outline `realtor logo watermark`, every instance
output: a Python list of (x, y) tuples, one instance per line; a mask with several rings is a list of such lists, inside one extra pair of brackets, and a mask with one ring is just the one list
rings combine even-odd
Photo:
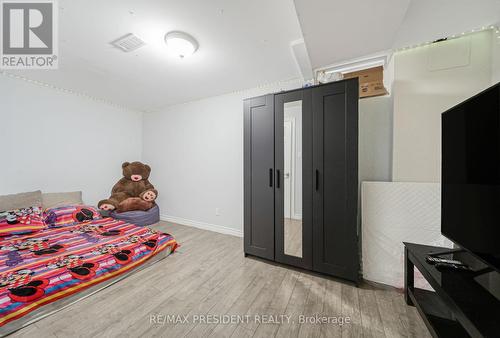
[(58, 45), (57, 4), (55, 0), (38, 0), (24, 1), (0, 0), (0, 16), (1, 20), (0, 45), (0, 69), (16, 69), (20, 70), (33, 69), (57, 69), (58, 65)]

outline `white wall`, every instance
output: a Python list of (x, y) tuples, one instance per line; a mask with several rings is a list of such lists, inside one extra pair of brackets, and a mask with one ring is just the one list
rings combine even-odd
[(441, 142), (441, 113), (471, 96), (488, 87), (491, 82), (491, 31), (485, 31), (449, 41), (396, 53), (394, 57), (394, 83), (393, 87), (394, 105), (393, 169), (393, 181), (426, 182), (440, 182)]
[[(369, 125), (375, 136), (382, 137), (387, 134), (385, 128), (392, 124), (393, 136), (393, 180), (398, 182), (364, 182), (362, 191), (362, 249), (363, 275), (366, 279), (399, 287), (403, 284), (403, 241), (448, 247), (453, 245), (440, 234), (440, 183), (412, 183), (417, 182), (439, 182), (441, 166), (441, 113), (455, 105), (500, 80), (500, 56), (498, 40), (490, 30), (447, 42), (396, 53), (391, 64), (394, 80), (391, 98), (374, 106), (363, 107), (365, 101), (360, 99), (360, 130)], [(378, 145), (370, 146), (371, 137), (363, 142), (366, 132), (360, 135), (360, 161), (368, 161), (369, 157), (377, 158), (376, 151), (386, 151), (387, 147)], [(394, 111), (393, 122), (388, 117), (385, 122), (379, 119), (380, 125), (362, 117), (367, 108), (377, 113), (379, 117), (392, 107)], [(377, 175), (377, 169), (371, 169), (360, 167), (360, 175), (363, 181), (368, 181), (362, 170), (368, 170), (371, 175)], [(421, 279), (417, 279), (417, 284), (423, 284)], [(387, 180), (383, 177), (375, 180)]]
[(388, 96), (380, 96), (360, 99), (359, 104), (359, 182), (368, 181), (391, 181), (392, 161), (393, 115), (392, 97)]
[(5, 76), (0, 74), (0, 141), (2, 157), (2, 164), (0, 168), (0, 195), (40, 189), (45, 192), (82, 190), (85, 203), (96, 204), (98, 200), (108, 196), (114, 183), (121, 177), (121, 162), (141, 159), (142, 127), (142, 113), (129, 111), (76, 95), (59, 91)]
[(496, 34), (491, 34), (491, 45), (492, 55), (491, 53), (492, 67), (491, 71), (492, 73), (491, 80), (492, 84), (496, 84), (496, 83), (500, 82), (500, 33)]
[[(243, 99), (282, 90), (301, 87), (302, 81), (291, 81), (284, 84), (274, 85), (205, 99), (169, 107), (160, 112), (144, 114), (144, 130), (143, 157), (145, 162), (150, 164), (152, 168), (151, 181), (159, 191), (158, 201), (163, 219), (237, 235), (241, 235), (243, 227)], [(220, 215), (215, 215), (218, 208)]]

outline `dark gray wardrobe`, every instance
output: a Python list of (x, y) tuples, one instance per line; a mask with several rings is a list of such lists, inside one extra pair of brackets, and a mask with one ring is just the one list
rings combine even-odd
[(248, 99), (244, 101), (244, 250), (246, 255), (251, 255), (282, 263), (339, 277), (358, 283), (359, 277), (359, 248), (357, 226), (358, 196), (358, 79), (347, 80)]

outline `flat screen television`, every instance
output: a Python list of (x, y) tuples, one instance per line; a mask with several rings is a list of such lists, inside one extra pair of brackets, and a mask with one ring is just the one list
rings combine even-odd
[(442, 114), (442, 173), (441, 230), (442, 234), (464, 249), (468, 250), (498, 271), (500, 271), (500, 82)]

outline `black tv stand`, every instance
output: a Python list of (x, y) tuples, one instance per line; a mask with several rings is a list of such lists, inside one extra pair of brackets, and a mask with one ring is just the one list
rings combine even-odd
[[(435, 337), (500, 337), (500, 301), (492, 294), (477, 282), (478, 271), (443, 270), (439, 271), (433, 265), (426, 262), (426, 256), (431, 255), (443, 255), (445, 248), (409, 243), (404, 243), (405, 249), (405, 299), (407, 304), (415, 306), (422, 317), (431, 334)], [(435, 291), (417, 288), (414, 284), (414, 268), (418, 269)], [(452, 257), (460, 260), (470, 253), (454, 249), (453, 256), (458, 253), (462, 257)], [(491, 271), (486, 268), (481, 271)]]

